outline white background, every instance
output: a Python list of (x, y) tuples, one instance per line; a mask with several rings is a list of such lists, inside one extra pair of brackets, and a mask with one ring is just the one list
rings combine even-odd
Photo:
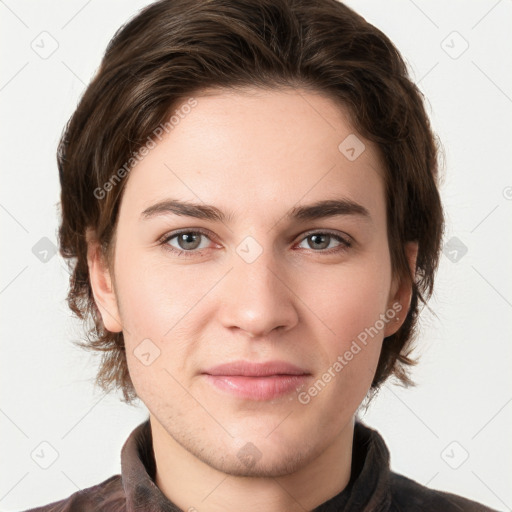
[[(511, 366), (512, 274), (510, 262), (512, 194), (511, 155), (512, 117), (511, 0), (454, 1), (352, 0), (348, 4), (391, 37), (408, 62), (413, 77), (427, 97), (431, 121), (445, 148), (443, 198), (447, 216), (446, 243), (455, 235), (467, 248), (467, 253), (455, 263), (443, 254), (434, 298), (422, 321), (423, 332), (417, 343), (422, 362), (413, 372), (418, 387), (406, 390), (387, 383), (362, 419), (381, 432), (390, 449), (392, 468), (428, 486), (466, 496), (500, 510), (512, 510), (512, 405)], [(60, 134), (116, 29), (149, 1), (93, 0), (42, 1), (8, 0), (0, 2), (0, 70), (1, 166), (0, 217), (2, 248), (0, 253), (1, 355), (1, 455), (0, 508), (7, 512), (45, 504), (102, 481), (120, 471), (120, 450), (128, 434), (148, 416), (146, 406), (128, 407), (116, 395), (104, 396), (92, 383), (99, 360), (69, 342), (84, 335), (79, 323), (71, 318), (65, 302), (68, 275), (63, 261), (57, 254), (44, 264), (31, 250), (44, 236), (56, 245), (59, 188), (55, 154)], [(52, 445), (59, 457), (45, 470), (30, 456), (44, 441)], [(43, 39), (48, 50), (53, 39), (59, 44), (55, 52), (43, 59), (33, 49)], [(46, 457), (51, 457), (51, 449), (44, 445)]]

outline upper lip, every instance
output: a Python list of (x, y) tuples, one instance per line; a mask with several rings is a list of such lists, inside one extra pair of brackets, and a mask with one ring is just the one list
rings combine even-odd
[(202, 372), (214, 376), (248, 376), (259, 377), (275, 375), (308, 375), (309, 372), (295, 365), (282, 361), (270, 361), (262, 363), (256, 363), (240, 360), (214, 366)]

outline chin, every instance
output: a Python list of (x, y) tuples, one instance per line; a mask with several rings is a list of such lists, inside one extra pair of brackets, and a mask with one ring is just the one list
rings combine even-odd
[(223, 458), (219, 460), (202, 460), (208, 465), (224, 473), (232, 476), (260, 478), (272, 478), (286, 476), (295, 473), (308, 463), (313, 457), (313, 453), (307, 458), (303, 452), (297, 452), (296, 448), (286, 453), (276, 453), (276, 450), (272, 450), (271, 459), (265, 457), (265, 450), (262, 452), (249, 443), (237, 451), (236, 457)]

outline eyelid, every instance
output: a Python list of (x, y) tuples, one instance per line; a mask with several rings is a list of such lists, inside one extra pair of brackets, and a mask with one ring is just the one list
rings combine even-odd
[(180, 229), (165, 233), (162, 237), (159, 238), (158, 242), (164, 243), (168, 241), (178, 235), (184, 233), (198, 233), (202, 234), (206, 236), (213, 241), (212, 233), (210, 231), (203, 228), (184, 228)]
[[(339, 238), (350, 247), (354, 243), (354, 239), (346, 233), (342, 233), (338, 231), (334, 230), (317, 228), (318, 229), (313, 229), (300, 234), (300, 241), (314, 234), (324, 234)], [(321, 251), (316, 251), (319, 252)]]
[[(195, 250), (190, 250), (178, 249), (167, 244), (172, 239), (182, 233), (194, 233), (201, 234), (207, 237), (210, 241), (214, 242), (214, 238), (209, 230), (202, 228), (183, 228), (165, 233), (158, 241), (160, 244), (166, 246), (166, 249), (179, 254), (180, 255), (184, 253), (188, 256), (192, 256), (198, 254), (200, 254), (207, 249)], [(350, 235), (333, 230), (317, 228), (315, 229), (309, 230), (300, 234), (297, 243), (301, 242), (310, 236), (316, 234), (320, 234), (329, 235), (337, 239), (343, 247), (339, 248), (334, 248), (323, 250), (315, 251), (311, 249), (312, 253), (327, 254), (352, 247), (354, 240)]]

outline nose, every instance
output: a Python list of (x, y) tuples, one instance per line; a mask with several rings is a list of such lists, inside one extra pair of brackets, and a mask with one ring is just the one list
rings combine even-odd
[(293, 291), (290, 279), (291, 269), (285, 269), (283, 264), (279, 265), (271, 251), (267, 249), (256, 260), (249, 263), (235, 253), (233, 257), (233, 268), (223, 281), (221, 293), (220, 320), (225, 328), (242, 331), (251, 338), (262, 338), (267, 336), (274, 330), (286, 331), (294, 327), (297, 323), (299, 317), (297, 307), (299, 300)]

